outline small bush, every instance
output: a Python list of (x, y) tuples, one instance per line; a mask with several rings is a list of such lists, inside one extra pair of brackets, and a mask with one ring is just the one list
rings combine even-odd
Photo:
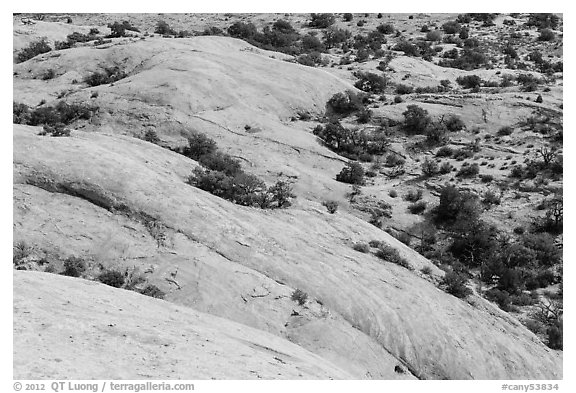
[(431, 41), (440, 42), (442, 39), (442, 33), (438, 30), (434, 30), (432, 31), (428, 31), (426, 35), (426, 40)]
[(451, 164), (448, 162), (444, 162), (440, 165), (439, 169), (439, 173), (442, 174), (447, 174), (451, 172), (453, 168)]
[(360, 79), (353, 85), (357, 88), (363, 91), (368, 92), (375, 93), (379, 93), (383, 92), (387, 85), (387, 80), (385, 77), (369, 72), (358, 72), (354, 75)]
[(513, 132), (513, 128), (509, 126), (503, 126), (497, 131), (497, 135), (500, 136), (504, 136), (511, 135)]
[(376, 29), (379, 33), (384, 34), (392, 34), (396, 31), (393, 25), (394, 24), (388, 23), (384, 24), (380, 24)]
[(311, 20), (309, 23), (309, 27), (321, 29), (326, 28), (330, 26), (335, 23), (335, 18), (333, 14), (329, 13), (324, 13), (320, 14), (312, 13), (311, 16)]
[(356, 111), (360, 110), (364, 107), (361, 96), (351, 91), (347, 91), (344, 93), (338, 93), (332, 96), (327, 103), (327, 104), (335, 113), (343, 115), (347, 115)]
[(444, 123), (449, 132), (456, 132), (461, 130), (465, 128), (466, 127), (464, 122), (463, 122), (461, 118), (455, 115), (450, 115), (446, 120), (445, 118)]
[(404, 129), (410, 133), (416, 134), (420, 133), (424, 133), (432, 121), (426, 110), (421, 108), (416, 105), (409, 105), (403, 115), (405, 119), (404, 122)]
[(549, 29), (542, 29), (538, 38), (539, 41), (553, 41), (555, 38), (555, 34)]
[(474, 163), (475, 164), (464, 166), (462, 166), (456, 175), (457, 177), (470, 178), (477, 176), (479, 172), (479, 168), (478, 164)]
[(150, 129), (146, 131), (144, 136), (144, 140), (149, 142), (152, 143), (156, 144), (160, 142), (160, 140), (155, 130)]
[(402, 84), (398, 84), (396, 87), (396, 94), (402, 95), (405, 94), (409, 94), (413, 93), (414, 89), (412, 86), (410, 86)]
[(166, 294), (155, 285), (149, 284), (143, 288), (143, 289), (139, 291), (141, 294), (155, 298), (161, 299), (165, 299), (164, 298)]
[(385, 244), (381, 244), (378, 248), (376, 255), (379, 258), (395, 264), (397, 264), (408, 269), (409, 270), (413, 270), (412, 266), (409, 263), (405, 258), (401, 257), (397, 249)]
[(304, 306), (308, 298), (308, 294), (303, 291), (299, 289), (295, 289), (291, 296), (291, 300), (297, 302), (300, 306)]
[(484, 195), (482, 202), (485, 205), (491, 206), (492, 205), (500, 205), (501, 201), (500, 198), (495, 192), (491, 191), (487, 191)]
[(461, 76), (456, 79), (457, 83), (463, 87), (464, 88), (470, 88), (470, 89), (478, 87), (482, 84), (483, 80), (477, 75), (469, 75), (465, 76)]
[(442, 28), (446, 34), (457, 34), (460, 32), (461, 26), (458, 22), (454, 21), (448, 21), (442, 25)]
[(438, 163), (434, 160), (430, 159), (427, 157), (424, 161), (421, 166), (422, 172), (426, 177), (432, 177), (438, 174), (439, 172), (439, 168)]
[(157, 23), (156, 27), (154, 32), (157, 34), (166, 35), (177, 35), (177, 32), (169, 26), (167, 22), (160, 20)]
[(511, 311), (511, 299), (509, 294), (507, 291), (494, 288), (486, 292), (485, 295), (487, 299), (496, 303), (497, 303), (500, 308), (505, 311)]
[(432, 268), (429, 266), (425, 266), (420, 270), (423, 274), (428, 275), (430, 275), (432, 272)]
[(344, 13), (343, 15), (343, 19), (345, 22), (349, 22), (353, 20), (353, 14), (351, 13)]
[(396, 198), (398, 194), (396, 190), (393, 189), (389, 191), (389, 196), (392, 198)]
[(453, 154), (453, 149), (447, 146), (443, 146), (439, 148), (435, 155), (437, 156), (435, 157), (451, 157)]
[(446, 292), (460, 298), (464, 298), (471, 294), (471, 290), (466, 286), (468, 279), (463, 273), (459, 273), (455, 271), (449, 271), (444, 277), (441, 283), (445, 288)]
[(418, 201), (408, 206), (408, 210), (413, 214), (419, 215), (423, 213), (426, 210), (427, 204), (425, 201)]
[(125, 280), (124, 275), (120, 272), (116, 270), (106, 270), (97, 277), (98, 281), (110, 286), (117, 288), (121, 288), (124, 284)]
[(353, 184), (363, 185), (365, 182), (364, 177), (365, 173), (363, 167), (359, 163), (355, 162), (349, 162), (346, 167), (343, 168), (340, 173), (336, 175), (336, 180), (344, 183)]
[(337, 212), (338, 208), (338, 202), (333, 200), (328, 200), (330, 201), (325, 201), (321, 204), (326, 207), (327, 211), (331, 214), (333, 214)]
[(69, 137), (71, 134), (71, 130), (67, 128), (65, 128), (64, 124), (60, 123), (56, 123), (58, 124), (51, 125), (47, 124), (43, 125), (43, 131), (42, 131), (38, 134), (42, 136), (49, 135), (53, 137)]
[(64, 261), (64, 270), (61, 274), (66, 276), (75, 277), (79, 277), (87, 270), (87, 266), (84, 260), (80, 258), (71, 256)]
[(356, 251), (363, 253), (367, 253), (370, 252), (370, 247), (368, 244), (364, 243), (355, 243), (352, 248)]
[(45, 38), (43, 38), (38, 41), (35, 41), (29, 44), (29, 46), (19, 51), (17, 55), (17, 62), (20, 63), (28, 60), (40, 54), (46, 53), (52, 50), (51, 49), (47, 42)]
[(399, 103), (403, 102), (403, 100), (401, 96), (397, 95), (394, 98), (394, 103), (398, 104)]
[(420, 189), (416, 190), (411, 190), (406, 194), (405, 194), (403, 199), (410, 202), (416, 202), (420, 200), (422, 197), (423, 193), (424, 192)]

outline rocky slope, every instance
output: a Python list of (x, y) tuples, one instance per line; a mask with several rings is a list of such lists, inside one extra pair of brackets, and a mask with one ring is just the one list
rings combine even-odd
[[(258, 49), (240, 40), (221, 37), (171, 39), (145, 37), (114, 39), (111, 43), (47, 53), (14, 66), (14, 101), (30, 104), (65, 102), (87, 103), (99, 108), (90, 121), (76, 121), (71, 137), (55, 138), (37, 135), (42, 128), (14, 124), (14, 241), (25, 241), (57, 271), (67, 256), (83, 257), (94, 268), (135, 269), (168, 294), (165, 302), (85, 281), (32, 272), (15, 272), (15, 374), (22, 378), (54, 378), (58, 375), (80, 378), (203, 378), (540, 379), (562, 378), (562, 358), (508, 314), (475, 295), (464, 301), (439, 290), (437, 284), (444, 273), (434, 264), (383, 231), (347, 212), (345, 205), (337, 214), (329, 215), (319, 202), (328, 199), (343, 200), (348, 187), (333, 180), (346, 161), (320, 144), (309, 131), (311, 122), (291, 120), (301, 114), (322, 115), (326, 102), (334, 93), (352, 88), (350, 81), (334, 73), (282, 61), (288, 56)], [(239, 206), (194, 188), (184, 182), (198, 163), (162, 147), (139, 139), (146, 130), (155, 130), (166, 148), (183, 144), (190, 130), (202, 131), (217, 141), (220, 148), (243, 161), (244, 168), (271, 183), (278, 179), (292, 180), (298, 198), (290, 209), (264, 210)], [(354, 243), (377, 240), (396, 248), (415, 270), (410, 270), (352, 249)], [(87, 75), (116, 65), (129, 75), (115, 83), (91, 87), (82, 82)], [(61, 37), (63, 25), (39, 24), (15, 29), (15, 42), (26, 42), (20, 35)], [(112, 371), (107, 360), (119, 345), (142, 360), (133, 369), (115, 365)], [(397, 70), (422, 69), (422, 64), (397, 59)], [(302, 306), (290, 298), (296, 288), (306, 292), (309, 300)], [(61, 321), (82, 319), (80, 338)], [(57, 348), (59, 356), (51, 358), (36, 356), (44, 348)], [(403, 105), (387, 109), (386, 116), (400, 115)], [(436, 71), (433, 67), (417, 74), (424, 80)], [(49, 69), (56, 73), (53, 79), (41, 80)], [(465, 109), (471, 120), (479, 109)], [(75, 346), (63, 345), (71, 335)], [(195, 346), (194, 357), (188, 356), (190, 346)], [(426, 266), (432, 274), (419, 273)]]

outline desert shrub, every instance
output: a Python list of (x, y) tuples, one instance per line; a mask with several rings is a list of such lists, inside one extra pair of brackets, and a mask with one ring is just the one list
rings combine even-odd
[(446, 34), (458, 34), (461, 28), (461, 26), (458, 22), (454, 21), (448, 21), (442, 25), (442, 28)]
[(30, 43), (29, 46), (20, 50), (17, 55), (17, 62), (20, 63), (28, 60), (40, 54), (46, 53), (52, 50), (44, 38), (41, 39)]
[(409, 262), (404, 258), (400, 254), (398, 250), (388, 245), (384, 244), (380, 244), (377, 251), (375, 255), (379, 258), (398, 265), (404, 267), (409, 270), (413, 270), (413, 269)]
[(162, 20), (159, 20), (154, 31), (156, 34), (167, 35), (175, 35), (178, 33), (173, 29), (171, 28), (168, 23)]
[(443, 146), (439, 148), (436, 153), (436, 157), (451, 157), (453, 153), (453, 149), (448, 146)]
[(362, 108), (359, 112), (357, 116), (357, 119), (358, 123), (364, 124), (369, 122), (372, 118), (373, 113), (370, 109), (366, 108)]
[(530, 13), (528, 19), (527, 23), (526, 21), (526, 26), (531, 27), (544, 28), (548, 28), (557, 29), (560, 19), (558, 16), (552, 13)]
[(356, 251), (363, 253), (369, 253), (370, 251), (370, 247), (368, 244), (364, 243), (355, 243), (352, 248)]
[(483, 204), (488, 206), (493, 205), (500, 205), (501, 201), (499, 196), (494, 192), (489, 190), (490, 191), (485, 192), (482, 201)]
[(387, 79), (374, 73), (368, 72), (358, 72), (354, 75), (360, 79), (353, 85), (357, 88), (363, 91), (368, 92), (375, 93), (379, 93), (383, 92), (386, 87), (387, 83)]
[(116, 270), (106, 270), (98, 275), (97, 279), (104, 284), (117, 288), (121, 288), (124, 284), (125, 280), (124, 275), (120, 272)]
[(438, 163), (434, 160), (430, 159), (427, 157), (422, 164), (421, 167), (423, 175), (427, 177), (432, 177), (438, 174), (439, 170), (439, 168)]
[(356, 26), (361, 27), (365, 25), (366, 23), (366, 21), (364, 20), (358, 20), (360, 21), (356, 22)]
[(410, 86), (402, 84), (398, 84), (396, 87), (396, 94), (400, 94), (401, 95), (405, 94), (409, 94), (413, 93), (414, 89), (412, 86)]
[(192, 132), (188, 138), (188, 146), (183, 149), (182, 154), (192, 159), (197, 160), (201, 157), (205, 155), (211, 155), (215, 153), (218, 149), (217, 145), (215, 141), (204, 134), (199, 132)]
[(144, 140), (149, 142), (152, 143), (156, 144), (160, 142), (160, 140), (155, 130), (150, 129), (146, 131), (144, 136)]
[(126, 30), (139, 32), (139, 29), (133, 26), (127, 21), (123, 21), (122, 23), (117, 22), (111, 23), (113, 24), (108, 24), (108, 26), (111, 30), (111, 34), (106, 37), (108, 38), (115, 38), (124, 37), (128, 34), (126, 34)]
[(333, 214), (337, 212), (338, 208), (338, 202), (333, 200), (323, 201), (322, 205), (326, 207), (327, 211), (331, 214)]
[(426, 110), (421, 108), (416, 105), (409, 105), (403, 115), (405, 119), (404, 122), (404, 128), (408, 133), (416, 134), (425, 132), (427, 128), (431, 123), (431, 119)]
[(471, 290), (467, 286), (468, 278), (463, 274), (455, 271), (451, 271), (446, 273), (446, 274), (442, 280), (441, 284), (444, 288), (446, 292), (460, 298), (464, 298), (471, 294)]
[(364, 106), (362, 101), (364, 97), (351, 91), (347, 91), (345, 92), (337, 93), (330, 98), (327, 103), (328, 107), (332, 109), (335, 113), (343, 115), (347, 115), (356, 111), (358, 111), (365, 107)]
[(166, 294), (155, 285), (149, 284), (139, 291), (141, 294), (155, 298), (161, 299), (165, 299), (164, 298)]
[(511, 300), (510, 295), (506, 290), (501, 290), (494, 288), (485, 292), (485, 297), (489, 300), (497, 303), (500, 308), (505, 311), (511, 311)]
[(95, 72), (85, 77), (84, 82), (88, 84), (89, 86), (94, 87), (99, 85), (113, 83), (119, 80), (126, 78), (127, 74), (121, 69), (117, 66), (113, 67), (105, 68), (103, 72)]
[(497, 135), (500, 136), (506, 136), (512, 134), (513, 130), (513, 128), (509, 126), (503, 126), (497, 131)]
[(451, 172), (453, 168), (451, 164), (448, 162), (444, 162), (440, 165), (439, 170), (439, 174), (447, 174)]
[(306, 66), (313, 67), (323, 63), (323, 60), (321, 55), (320, 52), (313, 52), (311, 53), (303, 54), (297, 57), (296, 60), (298, 63)]
[(362, 165), (356, 162), (349, 162), (346, 167), (343, 168), (340, 173), (336, 175), (336, 180), (344, 183), (353, 184), (363, 185), (365, 182), (364, 177), (365, 173)]
[(420, 270), (423, 274), (428, 275), (430, 275), (432, 272), (432, 268), (429, 266), (425, 266)]
[(236, 159), (225, 153), (218, 151), (210, 154), (206, 154), (199, 157), (198, 160), (199, 163), (206, 168), (223, 173), (229, 176), (233, 176), (241, 172), (241, 167), (240, 162)]
[(308, 298), (308, 294), (303, 291), (299, 289), (295, 289), (291, 296), (291, 300), (296, 302), (301, 306), (305, 305), (306, 302)]
[(478, 75), (467, 75), (465, 76), (461, 76), (456, 79), (457, 83), (463, 87), (466, 88), (472, 88), (479, 87), (483, 81), (482, 80)]
[(382, 24), (378, 25), (376, 29), (379, 33), (384, 34), (393, 34), (395, 31), (393, 24), (389, 23), (385, 23), (387, 24)]
[(418, 47), (404, 40), (400, 40), (392, 49), (398, 51), (404, 52), (405, 55), (415, 57), (419, 56), (419, 52)]
[(419, 201), (422, 197), (423, 193), (421, 189), (415, 190), (413, 189), (409, 191), (404, 195), (403, 199), (410, 202), (415, 202)]
[(337, 45), (345, 42), (351, 37), (351, 33), (347, 30), (334, 27), (330, 27), (325, 31), (323, 45), (328, 49), (332, 48)]
[(396, 198), (398, 194), (396, 190), (393, 189), (389, 191), (389, 196), (392, 198)]
[(465, 128), (465, 124), (459, 116), (455, 115), (450, 115), (445, 119), (443, 121), (448, 131), (452, 132), (456, 132), (461, 130)]
[(274, 185), (269, 188), (268, 191), (271, 196), (271, 201), (276, 203), (277, 208), (282, 208), (291, 206), (291, 200), (297, 196), (293, 192), (292, 186), (288, 183), (284, 181), (277, 181)]
[(479, 168), (478, 164), (475, 163), (471, 165), (462, 166), (459, 170), (456, 175), (458, 177), (469, 178), (477, 176), (479, 173)]
[(446, 186), (441, 191), (439, 204), (435, 210), (435, 218), (440, 223), (453, 223), (460, 220), (472, 221), (479, 215), (479, 210), (476, 197), (471, 193), (458, 190), (455, 186)]
[(453, 151), (452, 158), (457, 159), (455, 160), (461, 161), (465, 159), (471, 158), (474, 156), (474, 152), (470, 149), (465, 148), (461, 148)]
[(403, 100), (401, 96), (398, 95), (394, 97), (394, 103), (398, 104), (399, 103), (403, 102)]
[(546, 332), (548, 341), (547, 344), (551, 349), (562, 350), (563, 348), (563, 328), (561, 322), (559, 322), (549, 327), (548, 327)]
[(353, 14), (351, 13), (344, 13), (343, 15), (343, 19), (345, 22), (349, 22), (353, 20)]
[(434, 30), (432, 31), (428, 31), (426, 35), (426, 40), (431, 41), (436, 41), (438, 42), (442, 40), (442, 33), (438, 30)]
[(482, 182), (485, 183), (489, 183), (493, 181), (494, 177), (491, 175), (487, 174), (483, 174), (479, 176)]
[(48, 80), (53, 79), (56, 75), (54, 69), (48, 69), (42, 76), (42, 80)]
[[(80, 104), (69, 104), (62, 101), (55, 106), (49, 106), (32, 109), (27, 109), (16, 103), (13, 109), (18, 110), (17, 119), (13, 119), (25, 122), (20, 124), (26, 124), (35, 126), (40, 125), (49, 125), (54, 126), (67, 125), (79, 119), (89, 120), (96, 108)], [(16, 112), (14, 114), (16, 117)]]
[(547, 233), (529, 233), (522, 236), (521, 240), (522, 244), (527, 248), (535, 252), (535, 260), (540, 267), (551, 267), (561, 262), (562, 258), (562, 253), (556, 245), (553, 236)]
[(72, 256), (67, 258), (64, 262), (64, 270), (60, 273), (63, 275), (73, 277), (79, 277), (86, 271), (87, 267), (86, 263), (83, 259), (76, 257)]
[(311, 14), (311, 19), (309, 23), (309, 27), (323, 29), (321, 28), (326, 28), (330, 26), (335, 23), (335, 18), (333, 14), (329, 13), (322, 13), (320, 14), (314, 13)]
[(38, 135), (44, 136), (48, 135), (54, 137), (69, 137), (71, 133), (71, 129), (65, 128), (65, 125), (61, 123), (50, 125), (52, 124), (45, 124), (43, 125), (43, 129)]
[(231, 37), (243, 39), (249, 39), (257, 34), (257, 29), (255, 25), (251, 23), (236, 22), (227, 28), (228, 33)]
[(30, 108), (25, 104), (13, 102), (13, 123), (16, 124), (28, 124), (28, 123), (30, 116)]
[(419, 201), (414, 203), (413, 203), (408, 206), (408, 211), (409, 209), (410, 213), (419, 215), (423, 213), (426, 210), (427, 204), (425, 201)]
[(479, 48), (474, 48), (466, 47), (460, 52), (455, 51), (453, 58), (443, 59), (437, 65), (444, 67), (448, 67), (466, 70), (470, 70), (477, 69), (482, 67), (486, 64), (488, 60), (484, 52)]
[(540, 34), (538, 38), (539, 41), (553, 41), (555, 38), (555, 34), (549, 29), (542, 29), (541, 31), (540, 29)]

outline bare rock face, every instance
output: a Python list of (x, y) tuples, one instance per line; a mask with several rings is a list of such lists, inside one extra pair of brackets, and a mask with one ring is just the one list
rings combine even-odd
[[(375, 239), (399, 248), (414, 266), (432, 265), (389, 235), (348, 214), (329, 215), (312, 202), (303, 201), (299, 207), (281, 211), (266, 211), (238, 206), (187, 185), (184, 180), (195, 164), (186, 158), (152, 144), (126, 137), (75, 132), (68, 139), (37, 136), (38, 128), (14, 125), (14, 237), (62, 255), (81, 255), (108, 266), (155, 266), (149, 278), (169, 293), (167, 300), (244, 324), (290, 340), (326, 359), (357, 378), (384, 378), (405, 377), (467, 379), (561, 378), (561, 357), (538, 341), (534, 335), (510, 317), (476, 298), (467, 303), (443, 292), (413, 272), (351, 249), (351, 243)], [(151, 217), (165, 228), (166, 242), (160, 248), (147, 229), (145, 217)], [(310, 296), (303, 308), (289, 298), (296, 287)], [(393, 371), (397, 364), (405, 365), (409, 373), (401, 374)], [(175, 271), (178, 287), (169, 281)]]
[(14, 271), (14, 345), (17, 350), (14, 355), (14, 379), (69, 379), (206, 379), (331, 379), (352, 378), (349, 374), (321, 358), (282, 338), (226, 320), (167, 302), (85, 280), (75, 279), (43, 273)]

